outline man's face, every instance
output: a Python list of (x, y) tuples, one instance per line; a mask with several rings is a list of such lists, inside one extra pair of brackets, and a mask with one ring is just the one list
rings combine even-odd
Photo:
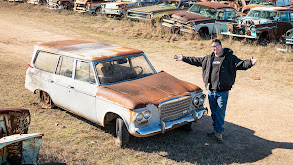
[(217, 42), (213, 42), (212, 44), (213, 52), (216, 53), (214, 54), (219, 56), (222, 55), (222, 46)]

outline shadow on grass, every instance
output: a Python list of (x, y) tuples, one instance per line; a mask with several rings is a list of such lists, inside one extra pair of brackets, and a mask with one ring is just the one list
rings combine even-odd
[[(156, 153), (161, 156), (175, 161), (179, 163), (190, 162), (188, 163), (207, 164), (219, 164), (242, 163), (249, 163), (258, 161), (265, 158), (271, 154), (273, 149), (280, 148), (289, 149), (293, 149), (293, 143), (270, 141), (254, 135), (254, 131), (232, 123), (226, 122), (225, 125), (226, 129), (223, 136), (224, 142), (223, 144), (217, 143), (215, 138), (206, 136), (206, 133), (211, 130), (211, 117), (206, 116), (197, 123), (192, 125), (193, 131), (189, 132), (185, 132), (179, 129), (168, 131), (164, 134), (159, 134), (154, 136), (142, 138), (131, 137), (130, 142), (127, 148), (137, 151), (140, 151), (148, 153)], [(115, 135), (114, 123), (105, 128), (69, 112), (66, 112), (73, 116), (104, 131), (113, 135), (113, 139)]]
[(160, 156), (179, 162), (183, 163), (185, 162), (203, 164), (219, 164), (242, 163), (249, 163), (258, 161), (272, 154), (272, 150), (278, 148), (293, 149), (293, 143), (277, 142), (264, 139), (254, 135), (254, 131), (232, 123), (226, 122), (225, 124), (226, 130), (223, 136), (224, 143), (222, 144), (217, 143), (215, 138), (206, 136), (206, 132), (210, 131), (212, 122), (210, 117), (206, 116), (197, 123), (192, 126), (193, 131), (189, 132), (185, 132), (178, 129), (167, 132), (163, 136), (162, 134), (146, 138), (133, 138), (129, 146), (130, 149), (151, 153), (157, 153), (162, 155)]

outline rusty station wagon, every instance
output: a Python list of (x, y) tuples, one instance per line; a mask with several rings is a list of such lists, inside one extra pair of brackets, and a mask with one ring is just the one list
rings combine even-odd
[(50, 108), (54, 106), (58, 106), (77, 114), (93, 122), (104, 126), (112, 122), (116, 122), (116, 135), (120, 146), (126, 145), (129, 141), (129, 134), (138, 137), (144, 137), (153, 135), (159, 133), (163, 133), (168, 130), (179, 127), (190, 130), (192, 122), (195, 122), (206, 114), (207, 110), (204, 106), (205, 96), (202, 92), (202, 89), (195, 85), (178, 79), (163, 71), (158, 73), (156, 71), (149, 61), (144, 52), (140, 50), (103, 43), (77, 40), (68, 40), (45, 43), (35, 46), (32, 60), (26, 73), (25, 87), (32, 92), (40, 94), (40, 100), (43, 105)]
[(220, 34), (241, 38), (255, 39), (261, 44), (265, 44), (271, 40), (280, 40), (287, 30), (293, 28), (293, 9), (284, 7), (258, 7), (250, 10), (246, 17), (243, 18), (236, 23), (229, 24), (228, 31)]
[(237, 19), (240, 19), (241, 15), (232, 7), (221, 3), (213, 2), (196, 2), (189, 10), (171, 14), (167, 14), (163, 17), (162, 26), (167, 27), (171, 29), (175, 32), (184, 32), (198, 34), (201, 36), (205, 36), (209, 34), (214, 34), (218, 32), (225, 32), (228, 28), (228, 24), (233, 22)]
[(243, 7), (241, 11), (246, 14), (253, 8), (258, 7), (290, 7), (291, 5), (291, 4), (290, 0), (250, 0), (249, 4)]

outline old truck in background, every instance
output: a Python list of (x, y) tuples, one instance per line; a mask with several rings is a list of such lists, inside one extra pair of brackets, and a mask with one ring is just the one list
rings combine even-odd
[(284, 7), (258, 7), (251, 9), (247, 16), (237, 21), (237, 23), (233, 23), (229, 24), (228, 31), (226, 32), (222, 32), (221, 34), (239, 38), (243, 38), (257, 40), (260, 45), (266, 45), (270, 41), (276, 40), (274, 41), (280, 40), (285, 33), (290, 29), (293, 28), (293, 9)]
[(74, 0), (46, 0), (48, 1), (47, 4), (47, 8), (52, 9), (58, 9), (56, 10), (60, 9), (73, 10), (74, 2)]
[(137, 1), (118, 1), (116, 2), (102, 3), (101, 8), (101, 14), (113, 17), (123, 17), (125, 16), (128, 9), (134, 8), (139, 6), (139, 2)]
[(74, 6), (73, 10), (78, 12), (85, 13), (85, 12), (93, 14), (99, 14), (101, 11), (101, 4), (109, 2), (113, 2), (111, 0), (107, 1), (109, 0), (75, 0)]

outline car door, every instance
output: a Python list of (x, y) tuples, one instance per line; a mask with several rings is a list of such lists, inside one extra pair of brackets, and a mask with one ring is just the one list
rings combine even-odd
[(96, 113), (96, 104), (95, 106), (96, 98), (97, 86), (96, 82), (95, 73), (93, 69), (91, 62), (79, 60), (75, 60), (75, 70), (74, 79), (72, 84), (71, 99), (71, 109), (79, 115), (84, 117), (90, 120), (95, 122), (97, 120)]
[(74, 59), (69, 57), (64, 56), (60, 56), (57, 67), (56, 72), (51, 78), (50, 83), (50, 95), (52, 99), (53, 102), (57, 105), (66, 109), (71, 110), (71, 105), (73, 102), (71, 98), (72, 96), (71, 94), (73, 90), (73, 81), (72, 76), (73, 78), (73, 73)]
[[(292, 23), (293, 19), (293, 14), (289, 12), (284, 11), (280, 11), (282, 12), (279, 12), (279, 17), (276, 30), (276, 35), (277, 39), (279, 38), (286, 33), (289, 29), (293, 28), (293, 21)], [(291, 15), (291, 20), (290, 18)]]
[(227, 32), (228, 28), (228, 24), (235, 22), (235, 19), (241, 16), (234, 10), (230, 9), (226, 10), (219, 10), (217, 15), (213, 30), (213, 33), (216, 33)]

